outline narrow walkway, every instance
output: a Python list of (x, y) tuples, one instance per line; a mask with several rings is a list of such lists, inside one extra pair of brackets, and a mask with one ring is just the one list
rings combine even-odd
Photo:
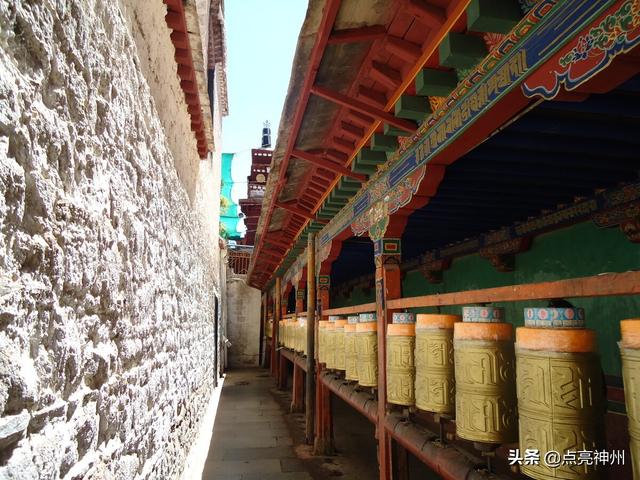
[(297, 458), (293, 450), (293, 440), (284, 419), (284, 413), (270, 391), (274, 388), (273, 379), (264, 369), (245, 369), (228, 372), (225, 380), (215, 421), (212, 441), (201, 480), (312, 480), (303, 463)]

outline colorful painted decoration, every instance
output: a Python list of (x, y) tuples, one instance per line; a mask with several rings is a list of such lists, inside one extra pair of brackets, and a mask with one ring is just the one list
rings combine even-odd
[(554, 98), (560, 90), (562, 83), (567, 91), (573, 90), (590, 79), (609, 65), (616, 56), (629, 51), (640, 43), (640, 3), (636, 0), (628, 0), (621, 4), (617, 4), (600, 16), (600, 21), (585, 34), (578, 36), (561, 49), (553, 58), (554, 66), (537, 71), (525, 80), (522, 86), (523, 91), (528, 98), (537, 95), (547, 100)]
[(359, 323), (359, 316), (357, 315), (353, 315), (347, 317), (348, 324), (355, 324)]
[(376, 313), (360, 313), (359, 316), (359, 323), (375, 322), (376, 320)]
[(335, 321), (339, 320), (343, 318), (337, 315), (329, 315), (328, 318), (329, 321), (332, 322), (337, 322)]
[(492, 323), (498, 323), (503, 321), (504, 317), (504, 309), (500, 307), (476, 306), (470, 307), (463, 307), (463, 322)]
[(524, 308), (524, 319), (526, 327), (549, 328), (585, 328), (585, 318), (584, 309), (580, 308)]
[(410, 324), (415, 323), (415, 314), (408, 312), (394, 312), (392, 316), (392, 324)]

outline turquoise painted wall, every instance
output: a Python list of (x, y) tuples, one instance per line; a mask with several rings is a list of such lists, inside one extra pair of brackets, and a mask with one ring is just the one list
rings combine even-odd
[[(568, 228), (536, 237), (529, 251), (516, 255), (516, 271), (505, 273), (496, 271), (487, 260), (476, 255), (464, 257), (454, 260), (449, 270), (444, 272), (443, 283), (434, 285), (427, 282), (419, 272), (408, 272), (403, 281), (403, 297), (486, 288), (508, 285), (547, 281), (594, 275), (607, 272), (621, 272), (640, 269), (640, 245), (631, 243), (618, 229), (600, 229), (590, 221)], [(620, 337), (619, 320), (640, 316), (640, 296), (620, 296), (616, 297), (565, 299), (585, 309), (588, 327), (597, 330), (601, 356), (605, 374), (620, 375), (621, 368), (617, 343)], [(523, 308), (527, 306), (544, 306), (546, 302), (504, 302), (496, 305), (505, 307), (507, 320), (517, 326), (523, 325)], [(332, 306), (336, 307), (371, 302), (375, 300), (375, 290), (371, 289), (366, 295), (361, 289), (354, 289), (350, 298), (339, 297), (332, 300)], [(442, 313), (461, 313), (461, 306), (441, 308)], [(436, 312), (436, 308), (422, 308), (411, 311), (427, 313)]]

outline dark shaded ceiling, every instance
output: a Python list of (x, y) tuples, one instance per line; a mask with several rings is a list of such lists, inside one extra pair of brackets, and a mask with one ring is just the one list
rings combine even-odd
[[(543, 102), (448, 167), (435, 197), (425, 206), (410, 215), (402, 240), (403, 261), (410, 260), (426, 252), (540, 215), (545, 210), (572, 203), (576, 197), (591, 197), (600, 189), (606, 189), (637, 180), (640, 172), (640, 76), (636, 76), (609, 93), (593, 95), (580, 102)], [(345, 242), (340, 256), (332, 266), (332, 281), (337, 284), (373, 271), (373, 247), (368, 239), (351, 239)]]

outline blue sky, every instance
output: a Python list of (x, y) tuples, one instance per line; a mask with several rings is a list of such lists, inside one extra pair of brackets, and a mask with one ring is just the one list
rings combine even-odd
[(226, 0), (225, 5), (225, 18), (227, 49), (227, 76), (229, 100), (229, 115), (223, 119), (222, 141), (224, 153), (236, 153), (232, 170), (233, 179), (236, 183), (232, 191), (232, 198), (236, 203), (239, 198), (246, 198), (246, 180), (250, 167), (250, 149), (260, 147), (262, 125), (265, 120), (270, 120), (272, 131), (272, 145), (274, 145), (291, 72), (291, 66), (301, 26), (306, 12), (307, 0)]

